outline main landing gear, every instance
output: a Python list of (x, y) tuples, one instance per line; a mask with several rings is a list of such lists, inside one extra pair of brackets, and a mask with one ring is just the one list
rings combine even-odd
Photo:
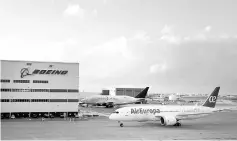
[(181, 123), (180, 122), (176, 122), (178, 123), (174, 124), (174, 126), (181, 126)]
[(120, 125), (120, 127), (123, 127), (123, 122), (122, 124), (119, 120), (118, 122)]

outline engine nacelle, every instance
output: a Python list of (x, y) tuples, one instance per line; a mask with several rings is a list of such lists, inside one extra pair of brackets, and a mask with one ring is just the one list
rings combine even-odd
[(166, 117), (162, 117), (160, 118), (161, 124), (162, 125), (166, 126), (171, 125), (175, 125), (177, 123), (177, 119), (173, 116), (164, 116)]
[(105, 103), (106, 108), (110, 108), (114, 107), (114, 104), (112, 103)]
[(101, 106), (107, 106), (107, 104), (105, 103), (101, 104), (99, 105)]

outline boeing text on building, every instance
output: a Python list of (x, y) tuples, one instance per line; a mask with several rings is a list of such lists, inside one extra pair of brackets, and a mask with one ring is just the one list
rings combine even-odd
[(61, 113), (66, 112), (74, 112), (74, 113), (78, 111), (79, 73), (79, 64), (77, 63), (44, 62), (24, 61), (13, 61), (1, 60), (1, 113), (16, 113), (29, 112), (33, 113), (52, 112), (57, 112)]

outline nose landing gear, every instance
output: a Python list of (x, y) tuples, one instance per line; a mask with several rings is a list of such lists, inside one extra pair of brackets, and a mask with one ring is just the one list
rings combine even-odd
[(118, 122), (120, 125), (120, 127), (123, 127), (123, 122), (122, 124), (119, 120)]

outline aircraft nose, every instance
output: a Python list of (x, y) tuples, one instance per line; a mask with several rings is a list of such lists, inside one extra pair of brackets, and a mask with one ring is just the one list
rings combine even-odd
[(109, 117), (110, 120), (114, 120), (114, 114), (111, 114)]
[(82, 99), (81, 100), (82, 103), (86, 103), (87, 99), (86, 101), (86, 98)]

